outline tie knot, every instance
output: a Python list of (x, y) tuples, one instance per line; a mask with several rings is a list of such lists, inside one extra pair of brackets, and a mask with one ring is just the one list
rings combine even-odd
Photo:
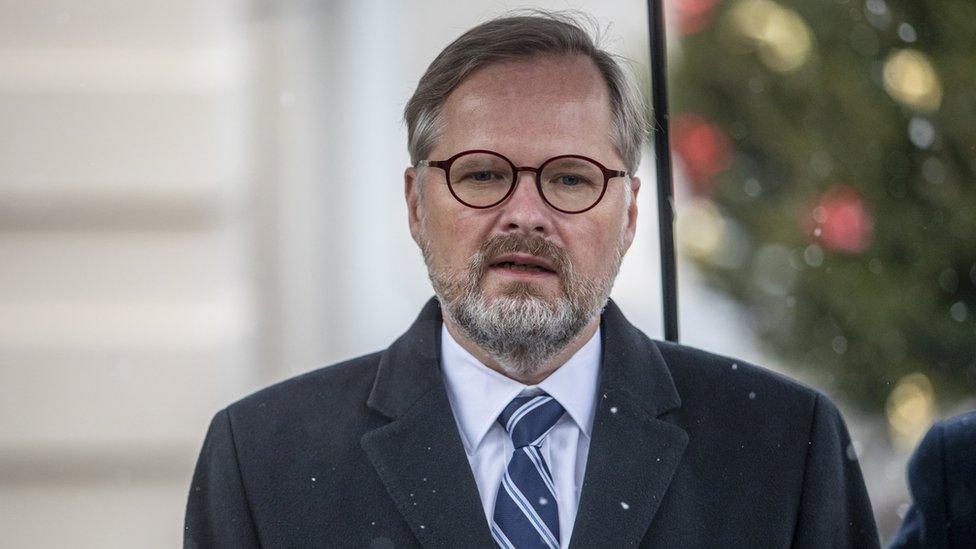
[(544, 393), (536, 396), (517, 397), (503, 410), (498, 419), (499, 423), (506, 429), (512, 439), (515, 449), (531, 445), (539, 446), (544, 438), (553, 427), (564, 412), (563, 407), (552, 397)]

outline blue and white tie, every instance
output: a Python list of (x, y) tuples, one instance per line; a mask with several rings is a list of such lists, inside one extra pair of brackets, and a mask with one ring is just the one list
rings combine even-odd
[(543, 548), (558, 549), (560, 542), (558, 511), (552, 475), (540, 450), (543, 441), (564, 412), (563, 407), (549, 395), (544, 393), (540, 395), (514, 398), (497, 419), (511, 436), (515, 448), (497, 492), (491, 529), (495, 542), (504, 549)]

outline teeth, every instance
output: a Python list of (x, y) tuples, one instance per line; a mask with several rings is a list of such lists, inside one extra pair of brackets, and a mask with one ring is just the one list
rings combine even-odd
[(522, 271), (535, 272), (544, 272), (549, 270), (533, 265), (519, 264), (511, 262), (504, 262), (497, 265), (503, 268)]

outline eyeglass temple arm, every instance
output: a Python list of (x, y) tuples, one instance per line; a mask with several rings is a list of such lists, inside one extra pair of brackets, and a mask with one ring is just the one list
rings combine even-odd
[(444, 161), (422, 160), (418, 160), (415, 167), (431, 167), (444, 168)]

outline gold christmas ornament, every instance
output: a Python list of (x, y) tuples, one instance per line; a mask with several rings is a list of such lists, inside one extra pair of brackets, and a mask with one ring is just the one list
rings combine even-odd
[(886, 413), (892, 443), (901, 450), (907, 453), (913, 449), (931, 424), (935, 416), (935, 395), (931, 382), (924, 373), (912, 373), (901, 378), (889, 395), (886, 405)]
[(676, 227), (676, 235), (682, 248), (691, 256), (700, 259), (706, 259), (716, 253), (723, 244), (726, 231), (726, 224), (722, 215), (712, 201), (702, 198), (695, 198), (677, 210)]
[(901, 49), (893, 52), (888, 56), (884, 64), (883, 73), (884, 88), (893, 99), (905, 106), (919, 112), (932, 112), (938, 110), (941, 104), (943, 93), (940, 77), (930, 59), (923, 53), (913, 49)]
[(742, 0), (730, 9), (728, 19), (733, 29), (752, 46), (756, 48), (760, 60), (770, 69), (779, 72), (792, 72), (804, 66), (812, 55), (813, 35), (803, 18), (793, 10), (782, 6), (771, 0)]

